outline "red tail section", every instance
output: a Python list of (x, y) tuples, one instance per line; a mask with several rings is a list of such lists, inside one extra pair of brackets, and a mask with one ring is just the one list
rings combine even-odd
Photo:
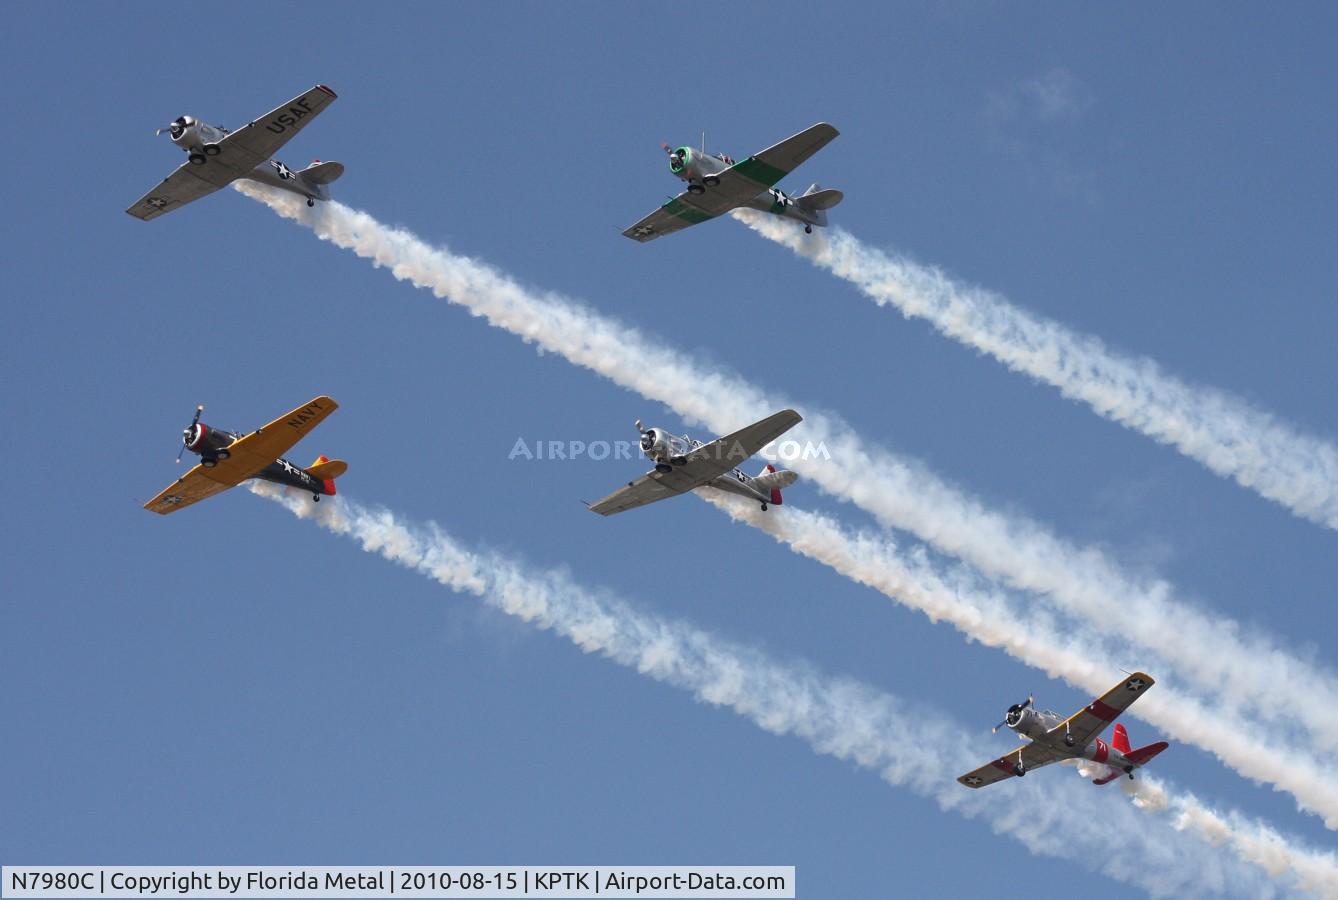
[(1111, 741), (1111, 746), (1126, 756), (1131, 752), (1131, 747), (1126, 730), (1122, 724), (1116, 724), (1114, 730)]
[(1126, 758), (1136, 765), (1144, 765), (1167, 748), (1169, 746), (1167, 742), (1161, 741), (1125, 753)]
[[(780, 506), (783, 502), (781, 490), (778, 488), (771, 488), (771, 505)], [(767, 464), (766, 468), (768, 472), (774, 473), (776, 470), (773, 464)]]
[(1111, 746), (1125, 756), (1131, 763), (1140, 766), (1145, 764), (1168, 747), (1168, 743), (1164, 741), (1158, 742), (1136, 749), (1131, 749), (1130, 743), (1127, 732), (1122, 724), (1116, 724), (1111, 741)]

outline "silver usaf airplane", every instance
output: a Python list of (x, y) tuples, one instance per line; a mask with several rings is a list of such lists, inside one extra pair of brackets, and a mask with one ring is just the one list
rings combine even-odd
[(642, 506), (701, 487), (708, 487), (738, 495), (760, 503), (762, 511), (782, 503), (781, 490), (794, 483), (798, 476), (793, 471), (778, 471), (770, 463), (756, 476), (749, 476), (736, 466), (803, 420), (794, 410), (786, 409), (719, 439), (706, 443), (684, 436), (675, 436), (661, 428), (644, 429), (640, 420), (636, 421), (642, 452), (656, 463), (652, 471), (588, 506), (590, 510), (605, 516)]
[(1068, 719), (1052, 711), (1035, 709), (1032, 697), (1007, 709), (1004, 720), (994, 730), (1006, 725), (1029, 743), (1019, 749), (959, 777), (957, 781), (967, 787), (978, 788), (1015, 776), (1021, 777), (1032, 769), (1068, 759), (1086, 760), (1103, 767), (1104, 774), (1093, 780), (1093, 784), (1104, 785), (1124, 775), (1132, 779), (1134, 770), (1146, 764), (1168, 747), (1167, 741), (1159, 741), (1137, 749), (1131, 748), (1127, 732), (1122, 724), (1116, 725), (1109, 744), (1097, 736), (1155, 682), (1152, 676), (1137, 671)]
[(667, 144), (661, 145), (668, 155), (671, 173), (687, 183), (687, 189), (623, 232), (626, 236), (642, 243), (719, 216), (738, 207), (748, 207), (802, 222), (810, 234), (814, 226), (827, 226), (826, 212), (844, 199), (841, 191), (821, 188), (816, 182), (802, 195), (791, 197), (774, 185), (837, 136), (839, 132), (829, 123), (818, 123), (738, 163), (724, 154), (706, 154), (704, 139), (701, 151), (684, 146), (671, 150)]
[(130, 215), (148, 221), (216, 191), (242, 177), (300, 195), (311, 206), (318, 200), (330, 200), (329, 185), (344, 173), (342, 163), (316, 161), (300, 171), (294, 171), (272, 156), (337, 97), (328, 86), (317, 85), (304, 93), (235, 131), (219, 126), (208, 125), (189, 115), (182, 115), (156, 134), (169, 133), (172, 141), (188, 155), (188, 160), (126, 210)]

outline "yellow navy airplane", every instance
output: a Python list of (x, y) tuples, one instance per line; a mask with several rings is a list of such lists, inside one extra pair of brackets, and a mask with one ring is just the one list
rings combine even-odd
[(1097, 765), (1102, 774), (1092, 782), (1102, 786), (1126, 774), (1132, 780), (1134, 771), (1168, 748), (1167, 742), (1161, 741), (1132, 750), (1124, 725), (1116, 725), (1109, 744), (1097, 736), (1154, 683), (1153, 677), (1137, 671), (1080, 711), (1065, 719), (1053, 711), (1035, 709), (1032, 698), (1009, 707), (1002, 722), (994, 730), (1006, 725), (1028, 742), (1025, 746), (958, 778), (958, 782), (970, 788), (979, 788), (1015, 776), (1021, 777), (1031, 770), (1055, 762), (1070, 759), (1086, 760)]
[(706, 153), (704, 139), (701, 151), (684, 146), (672, 150), (667, 144), (661, 145), (668, 155), (671, 173), (687, 183), (686, 190), (623, 232), (626, 236), (642, 243), (719, 216), (735, 208), (748, 207), (802, 222), (809, 233), (814, 226), (827, 226), (826, 211), (840, 203), (844, 196), (841, 191), (821, 188), (816, 182), (803, 194), (792, 197), (775, 186), (778, 182), (837, 136), (839, 132), (829, 123), (818, 123), (738, 163), (727, 155)]
[(235, 131), (207, 124), (189, 115), (182, 115), (156, 134), (167, 132), (175, 145), (188, 154), (188, 160), (126, 210), (130, 215), (148, 221), (220, 189), (241, 177), (294, 193), (306, 199), (310, 207), (318, 200), (330, 200), (329, 185), (344, 173), (341, 163), (315, 161), (304, 169), (294, 171), (272, 156), (335, 99), (337, 95), (327, 85), (316, 86)]
[(298, 467), (281, 456), (337, 408), (338, 404), (328, 396), (319, 396), (250, 433), (242, 435), (209, 426), (199, 420), (204, 406), (198, 405), (192, 423), (183, 431), (181, 455), (186, 449), (200, 456), (200, 463), (144, 505), (145, 509), (166, 515), (254, 478), (311, 492), (317, 502), (322, 495), (335, 495), (335, 480), (347, 470), (347, 463), (320, 455), (310, 467)]

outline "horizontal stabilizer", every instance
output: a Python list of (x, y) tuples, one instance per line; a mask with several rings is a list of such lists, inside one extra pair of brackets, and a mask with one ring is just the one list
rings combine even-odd
[(1112, 770), (1112, 773), (1100, 779), (1093, 779), (1093, 784), (1098, 785), (1104, 785), (1121, 777), (1123, 773), (1116, 770)]
[(816, 211), (822, 211), (830, 209), (839, 204), (844, 198), (843, 192), (833, 189), (820, 189), (793, 199), (796, 204), (806, 209)]
[(1167, 748), (1169, 743), (1161, 741), (1131, 751), (1125, 755), (1128, 760), (1136, 765), (1140, 766), (1144, 765)]
[(320, 185), (333, 183), (344, 174), (344, 167), (342, 163), (332, 161), (324, 162), (317, 161), (301, 171), (302, 177), (309, 182)]
[(769, 466), (756, 479), (756, 486), (765, 492), (774, 489), (780, 490), (790, 486), (797, 480), (798, 474), (789, 470), (774, 471), (774, 467)]
[(769, 491), (770, 501), (773, 505), (779, 506), (783, 504), (782, 488), (787, 487), (797, 480), (797, 474), (787, 470), (777, 471), (773, 465), (767, 464), (764, 469), (755, 480), (755, 485), (765, 493)]
[(317, 480), (334, 480), (346, 472), (348, 467), (346, 462), (341, 460), (330, 460), (324, 456), (320, 456), (307, 470)]

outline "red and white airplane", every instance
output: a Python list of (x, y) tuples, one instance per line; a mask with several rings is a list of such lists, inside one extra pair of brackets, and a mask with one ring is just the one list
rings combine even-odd
[(1132, 780), (1134, 769), (1144, 765), (1168, 747), (1167, 742), (1161, 741), (1136, 749), (1131, 748), (1128, 735), (1123, 725), (1116, 725), (1109, 745), (1097, 736), (1155, 682), (1151, 676), (1138, 671), (1080, 711), (1065, 719), (1053, 711), (1035, 709), (1030, 695), (1026, 701), (1009, 707), (1004, 720), (994, 731), (1006, 724), (1029, 742), (1021, 748), (958, 778), (959, 782), (967, 787), (978, 788), (1015, 776), (1021, 777), (1033, 769), (1067, 759), (1083, 759), (1104, 767), (1106, 773), (1092, 782), (1100, 786), (1127, 774)]

